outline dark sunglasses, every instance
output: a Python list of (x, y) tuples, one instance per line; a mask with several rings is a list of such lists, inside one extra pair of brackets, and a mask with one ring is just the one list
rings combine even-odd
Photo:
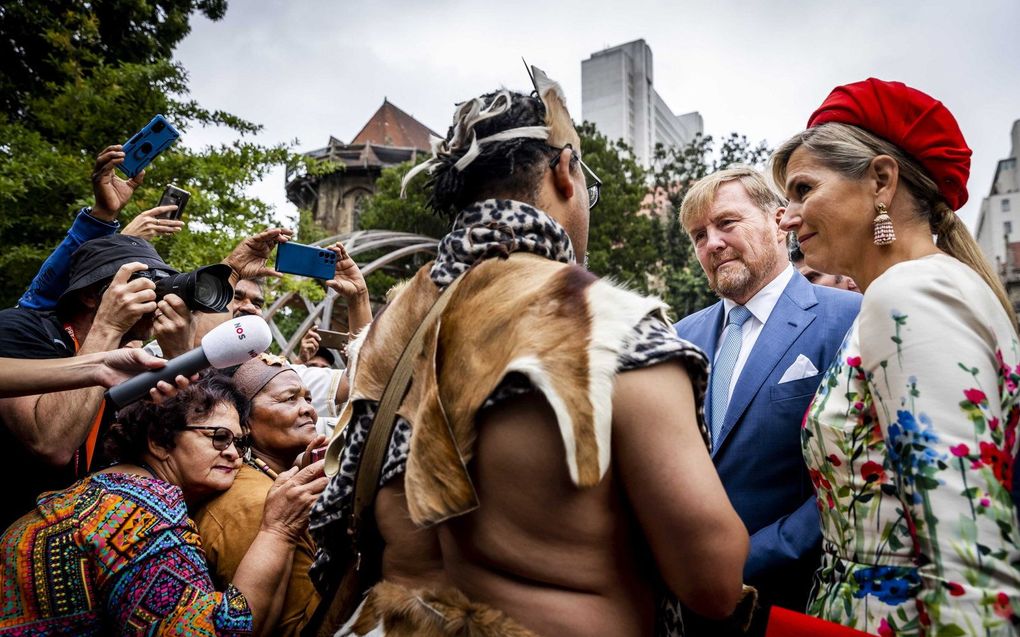
[(186, 426), (185, 429), (209, 431), (213, 434), (203, 434), (211, 439), (214, 449), (221, 451), (225, 450), (233, 443), (239, 455), (244, 455), (251, 446), (250, 436), (245, 435), (237, 436), (229, 429), (225, 427), (203, 426)]
[[(582, 168), (582, 172), (585, 176), (586, 190), (587, 188), (589, 199), (589, 209), (594, 208), (599, 199), (602, 182), (586, 164), (582, 160), (576, 150), (575, 151), (569, 143), (562, 148), (552, 147), (559, 151), (570, 149), (572, 154), (572, 158), (577, 160)], [(550, 162), (550, 168), (555, 168), (560, 161), (561, 153), (558, 153)]]

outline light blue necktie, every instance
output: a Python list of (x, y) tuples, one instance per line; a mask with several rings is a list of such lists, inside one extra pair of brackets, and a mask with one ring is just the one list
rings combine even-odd
[(711, 433), (713, 446), (718, 443), (720, 433), (728, 405), (728, 392), (734, 370), (742, 345), (742, 326), (752, 314), (745, 306), (737, 305), (730, 311), (725, 329), (722, 335), (722, 345), (712, 370), (710, 383), (711, 411)]

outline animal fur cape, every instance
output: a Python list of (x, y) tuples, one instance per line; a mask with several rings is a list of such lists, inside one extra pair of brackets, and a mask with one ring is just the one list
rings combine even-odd
[[(551, 405), (565, 446), (565, 461), (574, 484), (583, 489), (600, 483), (610, 464), (613, 385), (622, 344), (644, 317), (654, 314), (666, 322), (664, 302), (619, 288), (579, 267), (517, 252), (508, 259), (487, 259), (466, 272), (441, 316), (428, 328), (423, 348), (415, 357), (412, 386), (397, 412), (413, 426), (404, 485), (411, 519), (418, 526), (429, 526), (473, 510), (479, 503), (467, 469), (475, 442), (475, 415), (510, 372), (523, 374)], [(351, 398), (342, 415), (337, 432), (350, 421), (354, 401), (379, 401), (404, 346), (439, 295), (426, 264), (379, 315), (351, 350)], [(327, 474), (338, 471), (339, 437), (333, 438), (327, 458)]]

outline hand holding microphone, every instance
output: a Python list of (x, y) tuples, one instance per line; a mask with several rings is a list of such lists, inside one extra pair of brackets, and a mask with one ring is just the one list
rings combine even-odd
[(260, 316), (244, 316), (226, 321), (212, 330), (201, 340), (201, 346), (168, 361), (163, 368), (142, 373), (108, 390), (105, 396), (116, 409), (120, 409), (149, 395), (149, 391), (162, 381), (173, 385), (177, 375), (188, 377), (210, 366), (220, 369), (240, 364), (264, 351), (271, 344), (271, 333), (268, 325)]

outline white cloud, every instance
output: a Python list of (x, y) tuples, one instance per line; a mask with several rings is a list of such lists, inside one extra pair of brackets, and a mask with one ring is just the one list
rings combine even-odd
[[(192, 96), (206, 107), (224, 109), (266, 126), (259, 139), (271, 143), (299, 139), (302, 151), (323, 146), (331, 134), (345, 141), (353, 137), (386, 97), (437, 131), (444, 132), (455, 102), (502, 85), (526, 89), (528, 81), (520, 60), (522, 55), (563, 83), (576, 118), (580, 116), (580, 62), (596, 50), (643, 37), (654, 51), (656, 88), (675, 112), (701, 111), (709, 134), (724, 135), (733, 130), (775, 145), (797, 130), (833, 86), (873, 76), (903, 81), (939, 98), (955, 113), (974, 152), (970, 202), (960, 214), (973, 225), (982, 196), (987, 194), (997, 160), (1008, 154), (1010, 123), (1020, 117), (1020, 4), (1010, 0), (905, 2), (785, 0), (773, 2), (535, 1), (492, 2), (387, 0), (377, 2), (234, 0), (222, 22), (194, 18), (193, 31), (178, 48), (177, 57), (190, 72)], [(252, 191), (287, 212), (282, 171), (270, 176)], [(221, 133), (196, 129), (185, 142), (197, 146), (225, 139)]]

